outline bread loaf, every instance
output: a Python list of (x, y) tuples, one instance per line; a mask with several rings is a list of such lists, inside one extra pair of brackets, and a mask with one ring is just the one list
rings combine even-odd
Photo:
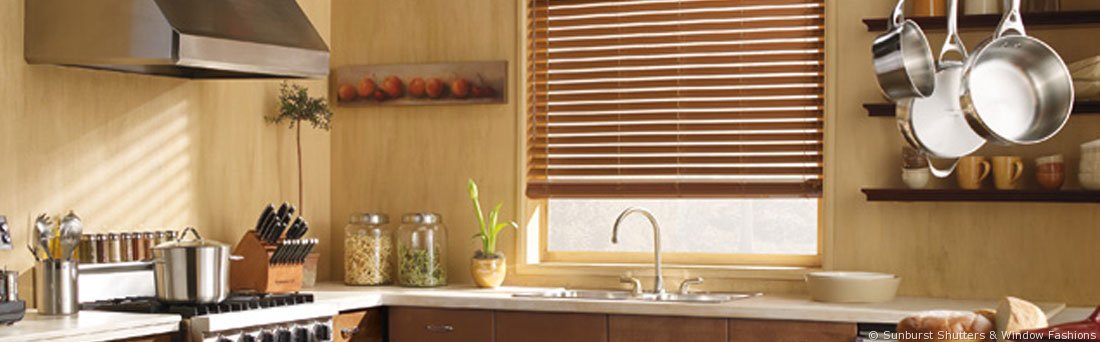
[(1035, 305), (1025, 300), (1013, 297), (1005, 297), (999, 304), (996, 314), (996, 325), (998, 341), (1008, 341), (1004, 338), (1006, 333), (1016, 332), (1020, 331), (1048, 327), (1048, 321), (1043, 311)]
[(927, 311), (910, 316), (900, 321), (897, 327), (897, 337), (900, 342), (915, 341), (928, 342), (977, 342), (992, 341), (994, 330), (993, 323), (982, 315), (973, 312), (951, 311)]

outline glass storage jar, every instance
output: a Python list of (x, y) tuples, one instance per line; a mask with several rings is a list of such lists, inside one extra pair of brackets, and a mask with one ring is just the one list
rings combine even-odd
[(397, 239), (398, 283), (403, 286), (424, 287), (443, 286), (447, 284), (446, 255), (446, 229), (439, 214), (431, 213), (418, 213), (416, 214), (407, 214), (402, 217), (402, 223), (397, 232)]
[(387, 226), (389, 222), (386, 214), (368, 213), (361, 213), (352, 215), (345, 229), (345, 273), (344, 282), (348, 285), (380, 285), (391, 284), (394, 276), (393, 265), (393, 251), (394, 247), (392, 231)]

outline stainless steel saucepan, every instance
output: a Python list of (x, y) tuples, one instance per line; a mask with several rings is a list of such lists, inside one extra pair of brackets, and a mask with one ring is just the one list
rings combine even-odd
[[(171, 303), (218, 303), (225, 299), (229, 292), (229, 259), (237, 260), (242, 257), (230, 255), (229, 246), (215, 241), (203, 239), (193, 227), (187, 227), (176, 240), (163, 243), (153, 248), (156, 295), (158, 300)], [(184, 239), (188, 233), (192, 233), (193, 239)]]
[[(985, 140), (974, 132), (967, 123), (958, 99), (965, 62), (968, 58), (966, 49), (958, 34), (957, 25), (957, 14), (958, 0), (950, 0), (948, 10), (948, 35), (939, 56), (935, 80), (936, 86), (933, 93), (928, 98), (910, 98), (898, 102), (896, 115), (899, 129), (908, 143), (915, 148), (924, 152), (929, 156), (928, 163), (933, 175), (940, 178), (948, 177), (954, 170), (959, 158), (971, 154), (985, 144)], [(953, 160), (950, 166), (945, 168), (938, 167), (931, 161), (932, 157)], [(958, 55), (962, 60), (949, 60), (948, 57), (953, 54)]]
[(1018, 144), (1023, 145), (1039, 143), (1053, 137), (1068, 121), (1074, 101), (1074, 91), (1071, 75), (1063, 59), (1047, 44), (1026, 34), (1020, 13), (1020, 0), (1012, 0), (1012, 5), (1003, 18), (991, 40), (978, 48), (968, 61), (964, 69), (960, 101), (968, 122), (975, 132), (992, 142), (1004, 145)]
[(925, 36), (918, 24), (911, 20), (906, 20), (903, 15), (905, 0), (899, 0), (888, 23), (887, 31), (875, 39), (872, 48), (874, 58), (873, 62), (879, 85), (884, 94), (892, 100), (897, 101), (912, 97), (925, 97), (930, 96), (936, 86), (934, 78), (935, 68), (931, 49)]

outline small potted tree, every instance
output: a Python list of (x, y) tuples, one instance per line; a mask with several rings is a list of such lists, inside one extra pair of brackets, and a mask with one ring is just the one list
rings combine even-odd
[(279, 100), (279, 112), (277, 116), (266, 118), (270, 123), (279, 124), (285, 121), (289, 121), (289, 128), (295, 130), (296, 136), (298, 179), (298, 212), (304, 215), (304, 199), (301, 130), (303, 121), (310, 123), (313, 128), (320, 129), (327, 131), (331, 128), (331, 118), (333, 114), (324, 98), (320, 97), (314, 98), (309, 96), (307, 88), (297, 85), (293, 85), (283, 82), (281, 86)]
[(498, 223), (499, 213), (504, 203), (498, 203), (489, 213), (488, 217), (484, 216), (480, 203), (477, 185), (473, 180), (468, 179), (468, 192), (474, 208), (474, 212), (479, 225), (479, 233), (473, 236), (480, 239), (482, 247), (474, 256), (471, 263), (471, 273), (475, 282), (479, 287), (488, 288), (496, 288), (502, 284), (506, 275), (507, 268), (504, 254), (496, 250), (498, 234), (507, 226), (518, 230), (518, 225), (513, 221)]

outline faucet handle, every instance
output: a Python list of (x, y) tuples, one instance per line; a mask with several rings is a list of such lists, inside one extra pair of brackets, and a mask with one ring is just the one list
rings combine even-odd
[(642, 295), (643, 291), (642, 285), (641, 281), (637, 278), (631, 277), (633, 276), (629, 273), (620, 277), (619, 282), (625, 284), (631, 284), (632, 288), (632, 294), (636, 296)]
[(681, 284), (679, 290), (679, 294), (688, 294), (690, 291), (690, 287), (694, 285), (698, 285), (704, 283), (704, 279), (701, 277), (694, 277), (696, 278), (685, 279)]

